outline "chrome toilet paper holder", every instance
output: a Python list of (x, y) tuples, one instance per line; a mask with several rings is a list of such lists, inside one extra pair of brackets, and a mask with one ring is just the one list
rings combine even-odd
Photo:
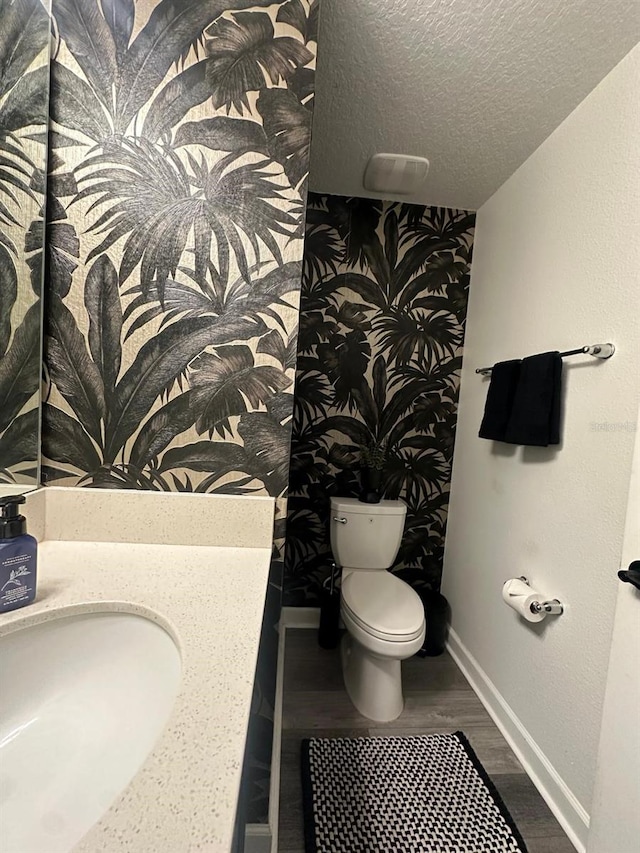
[[(531, 612), (538, 614), (542, 613), (552, 615), (561, 615), (564, 611), (563, 604), (557, 599), (549, 599), (551, 600), (539, 601), (535, 601), (531, 603), (530, 608)], [(530, 586), (529, 580), (524, 576), (520, 576), (520, 580), (528, 586)]]

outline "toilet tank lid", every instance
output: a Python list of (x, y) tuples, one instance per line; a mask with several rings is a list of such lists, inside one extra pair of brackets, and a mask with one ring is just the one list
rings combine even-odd
[(351, 498), (331, 497), (331, 510), (338, 513), (393, 516), (405, 516), (407, 511), (407, 505), (401, 500), (382, 500), (376, 504), (372, 504), (361, 502), (355, 498)]

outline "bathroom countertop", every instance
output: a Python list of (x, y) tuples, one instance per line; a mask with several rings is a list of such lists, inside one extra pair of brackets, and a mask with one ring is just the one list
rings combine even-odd
[(271, 548), (44, 540), (39, 547), (37, 598), (33, 605), (0, 616), (0, 634), (62, 616), (99, 611), (124, 611), (145, 616), (163, 626), (175, 639), (182, 657), (182, 683), (168, 724), (137, 775), (101, 819), (73, 849), (79, 853), (130, 851), (137, 853), (186, 853), (190, 851), (229, 851), (231, 847), (271, 553)]

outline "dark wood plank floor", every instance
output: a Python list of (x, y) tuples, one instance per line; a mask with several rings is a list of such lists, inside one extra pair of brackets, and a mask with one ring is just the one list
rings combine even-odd
[(300, 780), (300, 741), (306, 737), (341, 737), (432, 734), (464, 731), (511, 813), (531, 853), (575, 853), (573, 847), (484, 708), (449, 655), (426, 659), (414, 658), (403, 663), (403, 678), (406, 704), (402, 715), (391, 724), (377, 724), (361, 716), (352, 706), (343, 688), (338, 651), (323, 651), (317, 644), (315, 630), (288, 630), (286, 634), (280, 812), (279, 853), (304, 853), (301, 785)]

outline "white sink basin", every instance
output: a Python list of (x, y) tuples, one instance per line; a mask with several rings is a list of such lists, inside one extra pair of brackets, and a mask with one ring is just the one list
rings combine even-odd
[(178, 692), (181, 670), (180, 654), (172, 638), (162, 628), (145, 618), (125, 613), (107, 612), (65, 617), (15, 631), (0, 639), (0, 850), (4, 853), (60, 853), (70, 850), (99, 819), (136, 774), (164, 728)]

